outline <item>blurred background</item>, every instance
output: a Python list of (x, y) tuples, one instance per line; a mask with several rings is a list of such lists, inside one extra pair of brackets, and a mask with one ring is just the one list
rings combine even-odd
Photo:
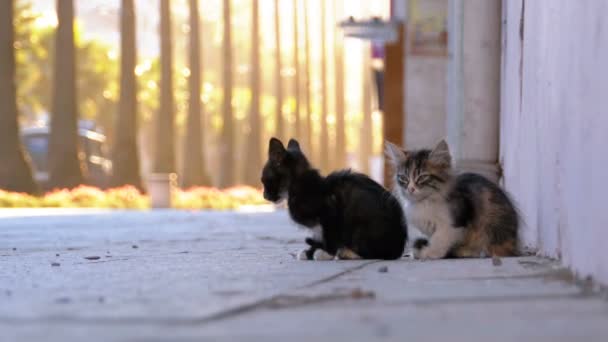
[[(166, 1), (48, 0), (13, 0), (13, 4), (16, 110), (25, 160), (30, 159), (33, 177), (40, 189), (70, 188), (82, 183), (104, 188), (130, 184), (142, 190), (146, 189), (146, 175), (153, 173), (177, 173), (181, 187), (210, 186), (223, 188), (241, 184), (260, 187), (259, 176), (270, 136), (299, 139), (313, 163), (324, 171), (351, 166), (381, 179), (382, 119), (378, 99), (378, 88), (374, 82), (372, 50), (369, 40), (346, 39), (338, 23), (348, 17), (386, 19), (389, 15), (389, 1), (257, 0)], [(9, 190), (35, 192), (24, 180), (3, 179), (2, 185)], [(15, 172), (14, 177), (27, 178), (27, 172)]]
[[(607, 145), (608, 33), (608, 0), (206, 0), (1, 0), (0, 5), (0, 207), (69, 206), (139, 208), (155, 207), (232, 209), (244, 204), (262, 204), (259, 178), (269, 137), (297, 138), (314, 165), (324, 172), (351, 166), (390, 186), (389, 168), (383, 167), (382, 144), (386, 139), (407, 149), (428, 148), (446, 137), (456, 169), (480, 173), (501, 184), (512, 196), (525, 219), (520, 234), (521, 246), (560, 260), (582, 275), (592, 275), (608, 284), (608, 273), (604, 241), (608, 240), (608, 211), (604, 210), (608, 183), (605, 179), (608, 157), (602, 148)], [(154, 203), (154, 193), (159, 193), (170, 200)], [(172, 184), (181, 187), (171, 204)]]

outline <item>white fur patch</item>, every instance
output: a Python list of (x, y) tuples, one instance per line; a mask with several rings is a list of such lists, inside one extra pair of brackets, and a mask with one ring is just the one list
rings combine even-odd
[(461, 241), (464, 237), (464, 229), (452, 227), (452, 221), (448, 206), (440, 193), (418, 202), (409, 202), (404, 207), (408, 223), (408, 229), (416, 228), (424, 235), (428, 238), (429, 245), (420, 250), (414, 250), (414, 256), (417, 259), (439, 259), (445, 257), (448, 252), (456, 243)]
[(321, 226), (316, 226), (312, 228), (309, 229), (312, 231), (312, 238), (316, 241), (322, 242), (323, 240), (323, 232)]
[(431, 197), (420, 202), (414, 203), (409, 203), (405, 208), (408, 224), (413, 226), (416, 228), (426, 236), (429, 237), (442, 226), (451, 226), (451, 216), (446, 202), (439, 196), (431, 196)]
[(307, 253), (306, 255), (307, 249), (302, 249), (297, 255), (297, 260), (308, 260)]
[(455, 228), (450, 225), (445, 226), (439, 226), (438, 228), (430, 238), (428, 246), (421, 249), (418, 253), (418, 259), (439, 259), (444, 258), (453, 246), (464, 238), (464, 229), (460, 228)]
[(316, 249), (313, 255), (313, 259), (317, 261), (321, 261), (332, 260), (334, 259), (334, 256), (321, 249)]

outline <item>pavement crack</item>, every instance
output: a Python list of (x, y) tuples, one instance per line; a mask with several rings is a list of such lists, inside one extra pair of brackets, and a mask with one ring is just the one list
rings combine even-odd
[(296, 289), (300, 289), (313, 287), (322, 284), (330, 282), (347, 274), (351, 273), (355, 271), (360, 270), (369, 265), (380, 262), (379, 260), (374, 260), (365, 262), (357, 266), (348, 269), (343, 271), (321, 279), (312, 282), (296, 288)]
[(444, 297), (421, 299), (399, 300), (394, 300), (381, 304), (384, 306), (396, 306), (400, 307), (405, 306), (434, 306), (460, 304), (478, 304), (498, 302), (512, 302), (521, 301), (525, 302), (540, 301), (549, 301), (563, 299), (580, 299), (593, 298), (593, 295), (582, 293), (573, 293), (571, 294), (532, 294), (502, 295), (474, 297)]
[[(362, 300), (375, 298), (375, 293), (370, 291), (364, 291), (358, 288), (347, 291), (311, 296), (301, 295), (289, 295), (290, 291), (307, 288), (326, 283), (380, 261), (372, 260), (347, 269), (343, 271), (296, 288), (287, 289), (281, 293), (246, 304), (241, 305), (198, 318), (161, 318), (127, 317), (118, 318), (110, 317), (82, 317), (56, 316), (36, 318), (20, 318), (0, 317), (0, 323), (7, 324), (35, 324), (42, 321), (47, 322), (103, 325), (108, 324), (126, 325), (135, 324), (164, 325), (172, 326), (179, 325), (203, 325), (235, 317), (263, 309), (282, 309), (342, 300)], [(120, 259), (106, 260), (92, 263), (115, 261)]]
[(87, 262), (81, 262), (75, 263), (72, 265), (83, 265), (94, 264), (105, 263), (123, 261), (127, 261), (133, 259), (129, 257), (130, 258), (115, 258), (108, 260), (103, 260)]
[(350, 300), (373, 299), (375, 298), (375, 293), (370, 291), (363, 291), (359, 289), (355, 289), (348, 292), (324, 294), (314, 296), (296, 295), (281, 295), (276, 297), (265, 305), (267, 309), (281, 309), (299, 307), (313, 304), (317, 304), (342, 300)]
[(446, 281), (468, 281), (473, 280), (477, 281), (484, 280), (507, 280), (530, 279), (540, 279), (548, 281), (562, 281), (568, 283), (572, 283), (573, 281), (571, 274), (567, 269), (560, 269), (543, 272), (530, 274), (512, 275), (497, 275), (489, 276), (467, 277), (448, 277), (440, 279)]
[[(0, 317), (0, 325), (9, 325), (17, 324), (26, 325), (30, 324), (35, 325), (42, 322), (51, 323), (94, 325), (151, 325), (176, 326), (199, 326), (237, 317), (241, 315), (264, 309), (271, 310), (279, 310), (338, 301), (375, 299), (375, 293), (355, 289), (350, 291), (312, 296), (298, 295), (286, 295), (282, 294), (259, 300), (249, 304), (240, 306), (203, 317), (195, 318), (171, 318), (123, 317), (76, 317), (66, 316), (34, 317), (30, 318)], [(562, 299), (574, 299), (597, 298), (581, 293), (579, 294), (546, 294), (478, 297), (472, 298), (438, 298), (403, 300), (381, 303), (382, 306), (408, 306), (429, 307), (458, 304), (480, 304), (492, 302), (533, 301), (552, 301)]]
[[(321, 296), (303, 298), (300, 296), (290, 296), (284, 293), (280, 294), (248, 304), (240, 306), (213, 314), (203, 319), (199, 320), (197, 324), (202, 324), (231, 318), (261, 309), (270, 308), (276, 308), (283, 305), (283, 307), (290, 306), (295, 306), (322, 302), (348, 298), (357, 298), (356, 292), (367, 294), (362, 297), (373, 298), (374, 294), (362, 292), (361, 290), (355, 290), (348, 295), (340, 294), (319, 295)], [(349, 268), (341, 272), (332, 275), (295, 288), (297, 290), (313, 287), (322, 284), (330, 282), (345, 275), (364, 268), (369, 265), (379, 262), (378, 260), (372, 260), (360, 264), (354, 267)], [(287, 289), (285, 292), (291, 291)], [(286, 302), (290, 303), (287, 306)]]

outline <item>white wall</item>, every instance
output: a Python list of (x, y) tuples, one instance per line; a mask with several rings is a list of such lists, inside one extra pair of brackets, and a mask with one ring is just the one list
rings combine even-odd
[(449, 58), (447, 80), (447, 102), (446, 113), (447, 139), (457, 168), (463, 171), (480, 173), (494, 180), (498, 179), (498, 141), (500, 102), (500, 88), (501, 2), (497, 0), (449, 0)]
[[(526, 0), (505, 0), (503, 6), (501, 129), (500, 157), (504, 170), (504, 183), (517, 202), (526, 221), (523, 237), (524, 244), (538, 248), (548, 256), (559, 257), (582, 276), (592, 275), (602, 283), (608, 284), (608, 23), (608, 0)], [(523, 12), (523, 40), (520, 40), (520, 20)]]
[[(406, 148), (410, 149), (427, 148), (435, 144), (446, 135), (445, 126), (445, 115), (446, 87), (445, 83), (447, 63), (446, 57), (438, 56), (426, 56), (412, 55), (408, 46), (410, 37), (408, 37), (408, 14), (409, 0), (391, 0), (391, 5), (393, 9), (393, 18), (404, 21), (404, 34), (407, 38), (404, 48), (405, 61), (404, 72), (405, 85), (404, 90), (404, 97), (405, 101), (404, 112), (405, 122), (403, 135)], [(436, 5), (439, 9), (443, 5), (447, 6), (447, 0), (438, 0)]]
[(405, 146), (409, 149), (428, 148), (435, 145), (439, 140), (445, 137), (446, 133), (445, 127), (446, 85), (445, 81), (447, 61), (445, 57), (406, 55), (406, 85), (405, 116), (406, 120), (405, 129)]

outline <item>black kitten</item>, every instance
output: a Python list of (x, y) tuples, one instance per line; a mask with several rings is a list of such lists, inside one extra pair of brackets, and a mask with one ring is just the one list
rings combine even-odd
[(291, 139), (286, 149), (280, 140), (272, 138), (269, 143), (268, 160), (263, 170), (264, 198), (275, 203), (287, 198), (291, 218), (296, 222), (314, 231), (315, 235), (305, 241), (310, 247), (299, 254), (298, 259), (328, 260), (336, 258), (345, 259), (396, 259), (402, 256), (407, 236), (406, 222), (400, 204), (393, 195), (367, 176), (349, 171), (337, 171), (323, 178), (317, 170), (312, 168), (296, 140)]

